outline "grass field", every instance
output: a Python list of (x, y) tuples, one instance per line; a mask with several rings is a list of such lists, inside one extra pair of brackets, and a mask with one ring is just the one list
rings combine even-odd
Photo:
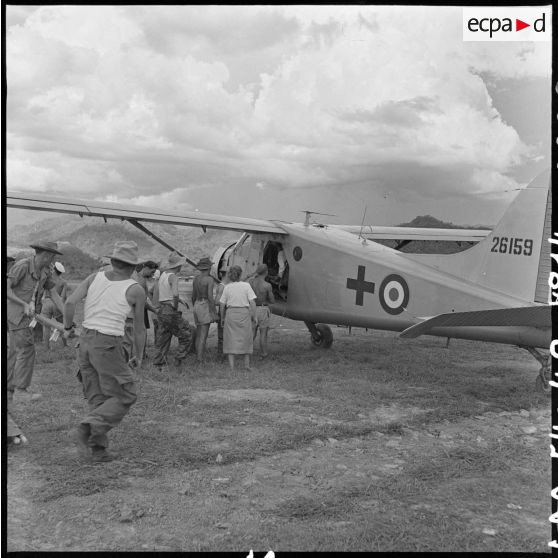
[(533, 388), (538, 364), (526, 352), (513, 347), (452, 340), (448, 349), (444, 339), (428, 338), (404, 341), (391, 333), (333, 327), (335, 340), (330, 351), (312, 347), (304, 324), (274, 317), (269, 359), (262, 361), (255, 350), (253, 371), (238, 370), (231, 374), (215, 353), (216, 339), (213, 325), (209, 340), (209, 362), (200, 368), (190, 359), (181, 371), (172, 366), (159, 371), (148, 363), (137, 374), (139, 399), (121, 425), (111, 432), (111, 448), (120, 458), (106, 465), (81, 462), (67, 436), (86, 409), (75, 374), (74, 350), (58, 346), (47, 354), (39, 344), (33, 388), (44, 396), (31, 403), (15, 402), (15, 417), (29, 439), (29, 444), (8, 449), (8, 551), (268, 551), (500, 551), (547, 552), (550, 538), (550, 462), (548, 446), (550, 399)]

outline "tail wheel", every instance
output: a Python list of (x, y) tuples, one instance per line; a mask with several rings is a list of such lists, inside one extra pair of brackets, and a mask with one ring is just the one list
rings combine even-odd
[(312, 342), (314, 346), (322, 348), (330, 348), (333, 342), (333, 334), (331, 328), (325, 324), (315, 324), (315, 332), (312, 336)]

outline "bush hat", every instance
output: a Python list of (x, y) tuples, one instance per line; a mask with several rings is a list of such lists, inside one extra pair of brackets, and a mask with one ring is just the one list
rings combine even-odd
[(176, 251), (172, 251), (169, 255), (166, 262), (163, 262), (161, 268), (164, 270), (168, 269), (172, 269), (180, 267), (186, 263), (186, 258), (179, 255)]
[(213, 262), (207, 257), (205, 257), (200, 259), (196, 265), (196, 269), (202, 270), (211, 269)]
[(105, 256), (111, 259), (115, 259), (131, 265), (136, 265), (139, 263), (138, 256), (138, 247), (135, 241), (117, 241), (114, 247), (112, 255)]
[(40, 241), (29, 246), (37, 250), (41, 250), (51, 252), (59, 255), (63, 255), (58, 249), (57, 243), (52, 241)]

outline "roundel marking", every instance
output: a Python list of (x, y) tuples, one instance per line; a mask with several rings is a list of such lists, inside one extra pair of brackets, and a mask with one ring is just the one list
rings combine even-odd
[(388, 313), (394, 315), (398, 315), (407, 307), (409, 300), (409, 288), (404, 278), (396, 274), (391, 274), (384, 278), (380, 286), (379, 293), (379, 298), (382, 308)]
[(300, 261), (302, 257), (302, 251), (301, 247), (297, 246), (293, 248), (293, 257), (295, 260), (296, 261)]

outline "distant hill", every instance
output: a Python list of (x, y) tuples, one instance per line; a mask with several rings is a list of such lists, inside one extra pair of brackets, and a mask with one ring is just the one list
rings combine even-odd
[[(115, 241), (122, 240), (131, 240), (137, 242), (141, 258), (161, 261), (168, 256), (169, 250), (127, 222), (110, 219), (105, 223), (102, 218), (83, 218), (71, 215), (45, 219), (30, 225), (15, 225), (7, 229), (7, 243), (10, 254), (29, 249), (29, 244), (41, 239), (54, 240), (60, 243), (66, 243), (81, 250), (85, 254), (93, 258), (98, 258), (111, 254)], [(239, 232), (211, 230), (204, 233), (201, 228), (185, 227), (147, 223), (146, 227), (169, 244), (194, 260), (207, 256), (212, 257), (217, 247), (231, 244), (240, 237)], [(195, 272), (189, 265), (184, 267), (186, 274)]]
[(492, 226), (480, 225), (456, 225), (450, 222), (442, 221), (430, 215), (425, 215), (423, 216), (418, 216), (408, 223), (402, 223), (398, 225), (404, 227), (431, 228), (458, 229), (492, 229)]
[[(72, 279), (81, 280), (95, 271), (102, 265), (102, 260), (85, 253), (78, 248), (67, 243), (59, 243), (59, 251), (62, 252), (62, 256), (56, 256), (55, 261), (60, 261), (64, 266), (65, 270), (64, 279)], [(10, 253), (18, 260), (25, 257), (33, 256), (34, 252), (33, 248), (29, 248)]]
[[(463, 251), (471, 247), (472, 243), (468, 242), (442, 241), (416, 241), (405, 245), (399, 249), (402, 253), (437, 254), (449, 254)], [(412, 221), (406, 223), (402, 223), (396, 226), (404, 227), (427, 228), (458, 229), (469, 229), (473, 230), (484, 229), (491, 229), (491, 226), (481, 225), (458, 225), (440, 220), (430, 215), (416, 216)], [(397, 246), (397, 241), (385, 240), (387, 241), (377, 241), (384, 245), (394, 248)]]

